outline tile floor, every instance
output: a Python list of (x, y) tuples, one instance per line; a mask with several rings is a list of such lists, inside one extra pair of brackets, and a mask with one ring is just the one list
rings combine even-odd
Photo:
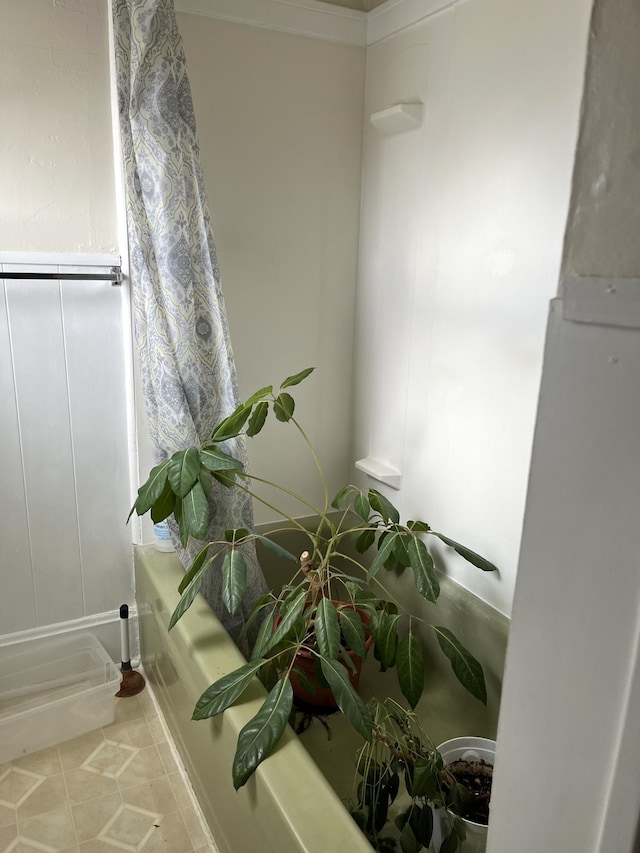
[(115, 719), (112, 725), (0, 766), (0, 853), (115, 853), (119, 850), (135, 853), (217, 853), (151, 693), (146, 687), (137, 697), (116, 700)]

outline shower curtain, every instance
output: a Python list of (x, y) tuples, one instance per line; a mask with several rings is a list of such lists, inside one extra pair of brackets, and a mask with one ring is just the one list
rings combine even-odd
[[(211, 224), (200, 165), (193, 103), (172, 0), (112, 0), (115, 57), (121, 142), (124, 165), (135, 334), (149, 429), (159, 463), (177, 450), (209, 437), (214, 424), (238, 405), (237, 385)], [(254, 553), (249, 559), (244, 611), (231, 618), (222, 603), (220, 567), (208, 572), (201, 591), (236, 642), (247, 610), (267, 588)], [(238, 489), (227, 489), (216, 482), (210, 497), (210, 525), (207, 539), (217, 539), (227, 528), (253, 527), (251, 499)], [(183, 550), (174, 523), (170, 522), (174, 544), (184, 566), (189, 567), (203, 543), (192, 542)], [(245, 441), (238, 439), (226, 449), (246, 462)]]

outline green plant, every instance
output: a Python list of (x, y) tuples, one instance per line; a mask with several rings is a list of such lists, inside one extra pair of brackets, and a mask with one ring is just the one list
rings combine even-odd
[[(295, 563), (289, 582), (255, 603), (245, 628), (262, 619), (250, 661), (213, 683), (197, 702), (192, 718), (201, 720), (220, 713), (237, 701), (257, 674), (269, 691), (262, 708), (240, 733), (233, 768), (234, 786), (240, 788), (283, 736), (295, 700), (289, 676), (294, 672), (312, 692), (315, 686), (297, 664), (299, 652), (305, 651), (315, 659), (319, 683), (330, 687), (338, 707), (367, 742), (374, 736), (370, 711), (350, 683), (349, 671), (353, 666), (346, 652), (347, 646), (364, 657), (367, 632), (373, 640), (373, 653), (383, 669), (395, 667), (400, 689), (413, 709), (424, 690), (424, 663), (414, 629), (415, 617), (399, 608), (380, 581), (380, 570), (411, 571), (417, 592), (435, 605), (439, 594), (438, 574), (425, 541), (435, 536), (481, 570), (492, 571), (496, 568), (476, 553), (432, 529), (423, 521), (400, 522), (399, 512), (380, 491), (347, 485), (331, 501), (323, 471), (313, 446), (294, 415), (295, 402), (288, 389), (302, 382), (314, 369), (309, 368), (285, 379), (276, 391), (271, 385), (259, 390), (214, 428), (209, 441), (178, 451), (154, 468), (140, 489), (132, 511), (140, 515), (149, 512), (156, 523), (173, 514), (185, 546), (190, 537), (201, 540), (208, 528), (209, 512), (208, 496), (214, 479), (226, 488), (240, 488), (279, 513), (287, 528), (306, 534), (309, 546), (299, 559), (267, 535), (244, 529), (225, 530), (221, 538), (204, 545), (179, 585), (180, 599), (170, 621), (170, 630), (194, 601), (206, 571), (222, 571), (222, 598), (231, 615), (238, 610), (246, 590), (246, 548), (258, 541), (284, 559)], [(293, 425), (308, 446), (323, 485), (324, 503), (320, 508), (283, 485), (264, 480), (246, 471), (240, 461), (224, 450), (225, 442), (243, 433), (252, 438), (261, 432), (270, 411), (279, 422)], [(434, 625), (433, 630), (458, 679), (479, 700), (486, 703), (486, 689), (481, 665), (446, 627)], [(252, 490), (255, 481), (296, 499), (319, 520), (313, 531)], [(347, 541), (354, 541), (358, 559), (348, 553)]]
[(402, 853), (417, 853), (431, 845), (433, 834), (433, 815), (431, 804), (441, 810), (446, 825), (438, 853), (457, 853), (465, 839), (466, 831), (462, 818), (468, 815), (470, 806), (488, 798), (486, 791), (479, 792), (464, 785), (445, 764), (440, 754), (423, 729), (415, 713), (408, 711), (392, 699), (372, 699), (369, 703), (373, 737), (361, 747), (357, 756), (356, 799), (351, 814), (374, 848), (382, 853), (395, 853), (399, 847)]

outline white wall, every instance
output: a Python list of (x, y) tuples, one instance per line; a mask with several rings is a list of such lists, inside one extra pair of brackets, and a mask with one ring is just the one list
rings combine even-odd
[[(547, 305), (557, 287), (579, 115), (590, 1), (472, 0), (458, 4), (368, 48), (365, 117), (396, 102), (424, 101), (425, 119), (422, 128), (384, 139), (366, 122), (357, 329), (355, 459), (372, 456), (403, 471), (401, 492), (388, 491), (406, 516), (421, 518), (496, 562), (501, 575), (484, 575), (446, 553), (446, 566), (454, 578), (504, 613), (509, 615), (516, 572), (541, 366)], [(361, 483), (375, 486), (377, 482), (362, 474)]]
[(0, 111), (3, 117), (0, 144), (0, 251), (113, 252), (118, 248), (114, 189), (111, 117), (109, 106), (109, 84), (107, 3), (100, 0), (81, 0), (71, 3), (52, 3), (47, 0), (2, 0), (0, 34)]
[[(194, 100), (202, 160), (242, 396), (311, 365), (317, 372), (297, 390), (300, 417), (322, 459), (334, 494), (343, 483), (349, 465), (353, 340), (359, 215), (365, 48), (187, 14), (178, 14)], [(292, 427), (276, 424), (250, 444), (250, 462), (254, 473), (283, 482), (319, 502), (321, 494), (311, 459), (302, 442), (292, 438)], [(283, 505), (299, 516), (309, 514), (309, 509), (287, 501)], [(256, 521), (269, 521), (273, 514), (257, 506)]]
[(640, 166), (636, 157), (640, 108), (637, 60), (640, 50), (640, 9), (634, 0), (596, 0), (590, 29), (588, 66), (563, 263), (562, 297), (552, 303), (500, 719), (488, 849), (493, 853), (564, 851), (568, 853), (638, 853), (640, 836), (640, 540), (638, 513), (640, 500), (640, 258), (637, 236), (640, 223)]
[[(29, 631), (75, 620), (87, 623), (118, 620), (114, 613), (122, 603), (133, 604), (131, 532), (124, 526), (130, 505), (121, 300), (120, 290), (107, 281), (10, 280), (8, 272), (33, 273), (33, 264), (2, 263), (6, 258), (0, 252), (0, 431), (1, 501), (0, 530), (3, 594), (0, 600), (1, 634)], [(101, 273), (105, 268), (57, 265), (37, 267), (38, 272)]]

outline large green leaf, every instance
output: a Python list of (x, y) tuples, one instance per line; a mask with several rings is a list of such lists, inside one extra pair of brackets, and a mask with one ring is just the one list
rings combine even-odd
[(226, 488), (234, 487), (237, 483), (236, 476), (240, 476), (240, 472), (236, 470), (226, 470), (220, 471), (213, 472), (213, 477)]
[(343, 665), (339, 661), (321, 657), (321, 669), (324, 676), (331, 689), (338, 706), (356, 730), (370, 743), (372, 737), (372, 721), (368, 710), (364, 702), (351, 685), (347, 672)]
[(373, 509), (380, 514), (385, 523), (392, 522), (398, 524), (400, 519), (399, 513), (395, 506), (383, 495), (375, 489), (369, 489), (369, 501)]
[(418, 758), (414, 764), (410, 789), (409, 793), (413, 797), (427, 797), (431, 800), (439, 790), (440, 782), (440, 775), (433, 762), (423, 758)]
[(245, 402), (244, 406), (251, 406), (257, 402), (263, 400), (263, 398), (272, 394), (273, 390), (273, 386), (269, 385), (262, 388), (252, 394)]
[(223, 441), (236, 436), (240, 433), (251, 413), (252, 409), (252, 405), (242, 404), (235, 409), (233, 413), (219, 423), (212, 433), (211, 438), (214, 441)]
[(277, 419), (282, 422), (288, 422), (293, 415), (295, 408), (295, 401), (288, 393), (284, 392), (279, 394), (274, 403), (274, 413)]
[(305, 577), (304, 579), (295, 584), (285, 584), (281, 589), (281, 593), (287, 593), (281, 599), (281, 603), (280, 612), (283, 613), (289, 609), (294, 600), (303, 589), (307, 591), (308, 583)]
[(203, 539), (207, 533), (209, 518), (209, 507), (208, 500), (200, 483), (196, 482), (194, 486), (182, 500), (182, 516), (183, 524), (188, 533), (196, 539)]
[(463, 822), (458, 816), (450, 820), (448, 835), (444, 839), (439, 849), (439, 853), (457, 853), (462, 849), (462, 845), (466, 837), (466, 830)]
[(456, 853), (459, 851), (461, 843), (454, 831), (451, 831), (444, 839), (439, 849), (439, 853)]
[(167, 472), (171, 487), (178, 497), (183, 498), (187, 494), (198, 478), (200, 466), (199, 452), (196, 447), (191, 447), (185, 450), (178, 451), (172, 455), (169, 461)]
[(164, 489), (151, 508), (151, 517), (154, 524), (161, 522), (170, 516), (174, 509), (176, 501), (176, 496), (167, 479)]
[(129, 517), (130, 518), (134, 510), (140, 516), (145, 514), (153, 505), (161, 495), (165, 487), (167, 481), (169, 460), (165, 460), (152, 469), (146, 482), (139, 488), (137, 498)]
[(306, 599), (306, 591), (304, 588), (292, 601), (283, 615), (281, 620), (273, 634), (269, 647), (274, 647), (286, 637), (295, 625), (301, 621), (303, 611)]
[(408, 551), (408, 544), (412, 537), (404, 530), (403, 534), (397, 537), (394, 546), (394, 556), (401, 567), (405, 568), (410, 565), (410, 559)]
[(409, 822), (406, 822), (403, 828), (400, 837), (400, 844), (402, 853), (417, 853), (422, 845), (419, 845), (414, 832)]
[(429, 601), (436, 603), (439, 597), (440, 589), (437, 574), (433, 560), (422, 540), (412, 536), (407, 545), (407, 550), (410, 562), (414, 575), (415, 586), (419, 593)]
[(375, 576), (382, 565), (384, 565), (393, 553), (396, 541), (402, 534), (394, 532), (392, 533), (387, 533), (384, 537), (380, 537), (378, 544), (378, 550), (367, 572), (367, 579), (370, 580)]
[(366, 522), (367, 522), (371, 513), (371, 507), (367, 498), (360, 490), (356, 495), (353, 504), (354, 511)]
[(195, 575), (199, 572), (204, 563), (207, 558), (210, 545), (208, 543), (196, 556), (190, 568), (182, 578), (177, 590), (181, 594), (191, 581)]
[(267, 548), (279, 556), (297, 563), (299, 558), (266, 536), (259, 534), (255, 534), (255, 538), (261, 542)]
[(407, 527), (412, 531), (418, 533), (418, 532), (427, 533), (431, 531), (430, 526), (425, 522), (418, 520), (409, 520), (407, 523)]
[(363, 554), (374, 544), (376, 536), (376, 528), (369, 528), (362, 531), (358, 536), (355, 543), (355, 547), (358, 553)]
[(251, 656), (252, 661), (263, 657), (268, 650), (273, 637), (274, 614), (272, 610), (264, 619), (261, 624)]
[(349, 647), (360, 657), (364, 657), (366, 653), (365, 640), (365, 629), (360, 615), (356, 610), (346, 607), (339, 610), (339, 615), (340, 627), (345, 640)]
[(186, 548), (188, 543), (189, 535), (183, 520), (182, 504), (182, 500), (177, 497), (173, 512), (175, 520), (179, 527), (180, 539), (183, 548)]
[(265, 423), (269, 409), (269, 405), (267, 401), (261, 401), (255, 408), (248, 423), (247, 434), (249, 437), (253, 437), (261, 431)]
[(421, 807), (415, 807), (412, 812), (410, 819), (410, 823), (417, 839), (418, 843), (428, 848), (431, 842), (433, 831), (433, 814), (430, 805), (425, 805)]
[(355, 487), (351, 485), (347, 485), (340, 489), (331, 502), (331, 506), (337, 509), (341, 509), (344, 505)]
[(413, 710), (422, 696), (424, 684), (424, 662), (420, 647), (410, 631), (398, 644), (396, 659), (396, 668), (399, 685), (402, 693)]
[(201, 464), (199, 474), (199, 481), (204, 491), (206, 496), (209, 497), (213, 486), (213, 478), (211, 472)]
[(233, 704), (242, 694), (251, 682), (254, 676), (263, 664), (262, 659), (245, 664), (227, 675), (219, 679), (208, 687), (198, 700), (193, 711), (192, 720), (200, 720), (210, 718), (220, 713)]
[(229, 543), (233, 543), (238, 544), (245, 539), (250, 535), (248, 529), (244, 528), (234, 528), (225, 530), (224, 535), (225, 541)]
[(221, 450), (215, 445), (208, 445), (200, 450), (199, 455), (202, 465), (210, 471), (213, 472), (235, 470), (242, 470), (243, 466), (241, 461)]
[(324, 657), (334, 659), (338, 657), (340, 646), (340, 630), (338, 616), (336, 609), (332, 602), (326, 598), (322, 598), (319, 603), (316, 610), (314, 625), (316, 637), (320, 654)]
[(301, 382), (314, 371), (315, 367), (311, 367), (305, 369), (294, 375), (288, 377), (284, 380), (280, 386), (280, 389), (284, 389), (298, 384)]
[(434, 626), (440, 647), (451, 663), (455, 675), (465, 688), (475, 697), (485, 704), (487, 700), (486, 688), (482, 666), (465, 648), (449, 629), (442, 627)]
[(397, 629), (398, 615), (387, 613), (382, 611), (377, 613), (372, 621), (372, 629), (374, 640), (376, 657), (385, 669), (393, 666), (395, 662), (398, 642)]
[(231, 615), (235, 614), (242, 603), (246, 590), (247, 565), (243, 554), (234, 547), (225, 554), (222, 566), (222, 596), (224, 604)]
[(433, 534), (446, 544), (451, 547), (466, 560), (478, 568), (484, 571), (489, 572), (497, 571), (497, 567), (493, 564), (475, 552), (464, 546), (437, 532), (433, 531)]
[(203, 575), (208, 569), (214, 557), (209, 557), (198, 568), (185, 588), (171, 618), (168, 628), (169, 632), (194, 601), (201, 587)]
[(253, 606), (251, 612), (244, 622), (242, 627), (238, 636), (238, 645), (240, 645), (245, 636), (248, 634), (255, 621), (260, 617), (264, 608), (274, 601), (272, 595), (270, 592), (260, 597)]
[(264, 704), (256, 716), (245, 725), (239, 735), (232, 771), (234, 788), (238, 789), (245, 784), (260, 763), (271, 754), (286, 729), (293, 702), (293, 690), (288, 678), (282, 678), (271, 690)]

